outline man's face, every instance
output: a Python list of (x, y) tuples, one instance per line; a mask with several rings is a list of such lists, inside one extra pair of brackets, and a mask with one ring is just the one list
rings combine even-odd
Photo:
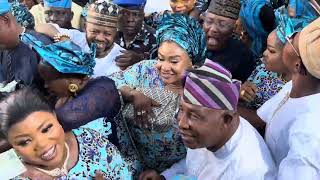
[(206, 34), (207, 45), (207, 49), (216, 51), (217, 50), (221, 50), (230, 36), (231, 36), (235, 27), (236, 21), (236, 20), (217, 15), (208, 12), (204, 14), (203, 19), (204, 20), (203, 27)]
[(224, 143), (230, 129), (230, 125), (224, 121), (225, 113), (227, 111), (221, 110), (217, 110), (190, 104), (185, 102), (181, 99), (180, 107), (177, 119), (181, 136), (184, 143), (186, 147), (193, 149), (202, 148), (207, 148), (214, 151), (220, 148)]
[(96, 43), (97, 45), (97, 57), (99, 58), (104, 57), (109, 50), (112, 46), (114, 42), (116, 35), (117, 31), (116, 28), (114, 28), (103, 26), (98, 25), (87, 22), (86, 24), (86, 28), (85, 28), (87, 40), (89, 44), (92, 43)]
[(72, 13), (71, 9), (64, 8), (46, 7), (44, 12), (45, 16), (45, 21), (48, 23), (53, 23), (57, 24), (62, 28), (70, 28), (69, 26), (71, 25), (71, 21), (73, 17), (73, 13)]
[(141, 29), (144, 19), (144, 10), (143, 8), (137, 9), (130, 9), (122, 8), (120, 9), (119, 18), (119, 23), (120, 29), (123, 33), (131, 35), (135, 35), (139, 33)]
[(19, 36), (18, 27), (14, 18), (10, 13), (0, 16), (0, 49), (10, 49), (16, 47), (19, 43), (20, 41)]

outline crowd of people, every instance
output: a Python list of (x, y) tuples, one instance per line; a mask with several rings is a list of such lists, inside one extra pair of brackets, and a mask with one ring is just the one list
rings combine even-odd
[[(48, 180), (78, 180), (86, 179), (129, 180), (133, 179), (148, 180), (320, 180), (320, 123), (317, 119), (317, 110), (320, 103), (320, 50), (320, 6), (316, 0), (163, 0), (74, 0), (32, 0), (16, 1), (0, 0), (0, 158), (5, 159), (9, 151), (13, 151), (24, 170), (17, 172), (0, 170), (3, 177), (15, 180), (39, 179)], [(4, 168), (10, 164), (1, 164)]]

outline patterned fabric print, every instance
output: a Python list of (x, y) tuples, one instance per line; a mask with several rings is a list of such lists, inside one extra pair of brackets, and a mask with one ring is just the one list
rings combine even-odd
[(14, 1), (11, 5), (10, 10), (12, 14), (16, 19), (17, 23), (24, 27), (28, 29), (33, 29), (35, 25), (34, 17), (33, 16), (29, 11), (26, 5), (20, 3), (16, 1)]
[(179, 161), (184, 158), (185, 158), (186, 154), (186, 149), (183, 143), (177, 127), (173, 127), (166, 131), (161, 133), (150, 130), (143, 129), (136, 127), (130, 127), (131, 133), (133, 136), (134, 141), (140, 155), (141, 155), (142, 161), (144, 165), (144, 168), (149, 168), (157, 170), (159, 173), (170, 167), (175, 163)]
[(204, 12), (208, 9), (209, 3), (210, 5), (211, 0), (197, 0), (195, 6), (196, 8), (202, 12)]
[(248, 81), (253, 82), (251, 83), (255, 84), (258, 89), (255, 100), (250, 103), (245, 104), (247, 107), (257, 109), (261, 106), (268, 100), (271, 98), (280, 91), (285, 83), (279, 78), (277, 73), (271, 72), (266, 70), (264, 64), (260, 64), (262, 65), (256, 67), (252, 74), (248, 79)]
[(133, 175), (134, 179), (138, 179), (139, 174), (143, 171), (141, 162), (140, 161), (137, 153), (134, 146), (131, 141), (130, 136), (127, 129), (126, 123), (124, 123), (124, 120), (121, 113), (120, 112), (118, 116), (114, 118), (114, 122), (116, 123), (117, 131), (117, 136), (119, 140), (118, 144), (119, 142), (118, 148), (121, 154), (128, 166), (129, 172)]
[(95, 171), (98, 170), (102, 171), (103, 174), (106, 179), (120, 180), (125, 179), (132, 179), (131, 174), (129, 173), (127, 165), (121, 156), (120, 153), (116, 147), (108, 141), (105, 135), (91, 129), (80, 128), (73, 131), (77, 138), (79, 145), (80, 150), (79, 153), (79, 159), (77, 165), (71, 169), (66, 179), (78, 179), (82, 177), (84, 178), (95, 177)]
[[(132, 178), (131, 174), (129, 173), (127, 165), (121, 156), (119, 151), (114, 145), (110, 143), (105, 135), (98, 132), (92, 129), (86, 128), (81, 128), (72, 130), (76, 137), (79, 145), (79, 158), (77, 163), (68, 173), (68, 175), (60, 177), (55, 180), (73, 180), (86, 179), (90, 180), (95, 178), (95, 171), (101, 171), (105, 179), (111, 180), (131, 180)], [(27, 178), (16, 177), (15, 180), (25, 180), (29, 178)]]
[(136, 87), (164, 87), (163, 81), (161, 79), (159, 75), (158, 70), (154, 67), (157, 62), (157, 60), (145, 60), (135, 64), (124, 71), (115, 73), (108, 78), (110, 78), (114, 80), (117, 87), (119, 89), (120, 87), (125, 85), (133, 88)]
[(154, 12), (149, 15), (144, 19), (145, 23), (155, 29), (157, 29), (163, 18), (163, 14), (168, 13), (172, 13), (171, 11), (167, 10), (166, 10), (162, 12)]
[(153, 59), (157, 57), (156, 51), (157, 49), (156, 39), (155, 30), (149, 26), (145, 24), (143, 24), (141, 31), (136, 36), (133, 41), (130, 42), (128, 46), (126, 46), (126, 44), (124, 40), (123, 35), (122, 33), (119, 33), (116, 42), (118, 44), (122, 47), (127, 50), (130, 50), (140, 54), (144, 54), (144, 58), (147, 59)]
[[(186, 153), (186, 150), (178, 133), (176, 128), (174, 127), (165, 132), (161, 133), (152, 132), (145, 130), (137, 128), (130, 127), (130, 131), (132, 131), (133, 139), (137, 148), (145, 163), (144, 167), (154, 168), (160, 172), (169, 167), (176, 162), (185, 157)], [(164, 85), (155, 66), (157, 62), (156, 60), (146, 60), (138, 63), (130, 67), (126, 71), (119, 73), (113, 74), (110, 78), (114, 80), (118, 89), (122, 86), (126, 86), (143, 88), (144, 87), (148, 88), (157, 87), (164, 88)], [(129, 142), (128, 138), (130, 138), (128, 135), (123, 133), (119, 139), (120, 142)], [(122, 130), (125, 129), (119, 126)]]

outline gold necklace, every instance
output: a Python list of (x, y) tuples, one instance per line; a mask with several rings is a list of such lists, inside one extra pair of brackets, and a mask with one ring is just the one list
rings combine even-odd
[(284, 83), (285, 83), (289, 82), (285, 79), (284, 80), (283, 74), (281, 74), (277, 77)]

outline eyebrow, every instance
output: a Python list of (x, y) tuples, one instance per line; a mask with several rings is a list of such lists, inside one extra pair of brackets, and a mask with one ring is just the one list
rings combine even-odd
[[(40, 131), (46, 123), (46, 121), (44, 121), (37, 129), (37, 131)], [(21, 134), (16, 136), (13, 138), (18, 138), (28, 136), (28, 134)]]
[[(170, 59), (178, 57), (182, 57), (179, 55), (175, 55), (173, 56), (169, 56), (169, 60)], [(159, 51), (158, 54), (161, 56), (165, 56), (163, 55), (162, 55)]]

